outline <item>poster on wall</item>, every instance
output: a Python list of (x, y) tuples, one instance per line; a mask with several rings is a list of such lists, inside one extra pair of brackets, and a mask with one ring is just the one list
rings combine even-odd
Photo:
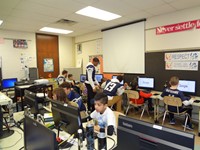
[(169, 53), (165, 53), (165, 69), (168, 70), (181, 70), (194, 71), (198, 71), (198, 62), (200, 59), (200, 52), (198, 51), (193, 51), (191, 52), (181, 52)]
[(200, 52), (198, 51), (194, 51), (192, 52), (181, 52), (169, 53), (165, 53), (165, 61), (199, 61), (200, 59)]
[(43, 62), (44, 66), (44, 72), (53, 72), (54, 70), (54, 65), (53, 58), (44, 58)]
[(198, 71), (198, 61), (183, 62), (175, 62), (169, 61), (171, 62), (165, 62), (165, 69), (168, 70), (181, 70), (194, 71)]
[(89, 56), (89, 62), (92, 62), (92, 59), (96, 57), (97, 58), (99, 59), (100, 63), (96, 68), (96, 73), (99, 74), (103, 74), (103, 55), (93, 55)]
[(25, 48), (23, 49), (28, 48), (27, 40), (19, 39), (14, 39), (13, 42), (13, 47), (16, 48)]

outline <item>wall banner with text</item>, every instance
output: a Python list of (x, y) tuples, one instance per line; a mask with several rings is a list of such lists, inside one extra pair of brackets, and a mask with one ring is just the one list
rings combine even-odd
[(156, 28), (156, 35), (158, 35), (170, 33), (179, 32), (189, 30), (196, 28), (196, 29), (200, 29), (200, 19), (196, 20), (195, 20), (184, 22), (173, 24), (163, 26), (157, 27)]
[(198, 61), (183, 62), (170, 62), (166, 61), (165, 64), (165, 69), (168, 70), (181, 70), (194, 71), (198, 71)]
[(174, 61), (172, 62), (177, 61), (175, 62), (182, 61), (199, 61), (200, 59), (200, 52), (198, 51), (194, 51), (190, 52), (179, 52), (169, 53), (165, 53), (165, 61)]

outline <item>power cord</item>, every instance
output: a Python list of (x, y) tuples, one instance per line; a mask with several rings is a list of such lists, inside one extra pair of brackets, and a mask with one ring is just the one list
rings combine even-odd
[(114, 142), (113, 146), (108, 150), (111, 150), (115, 147), (116, 143), (114, 139), (110, 137), (106, 137), (110, 139)]
[(4, 150), (3, 149), (11, 148), (17, 144), (22, 138), (22, 133), (18, 132), (20, 131), (14, 130), (15, 131), (20, 135), (20, 137), (13, 145), (6, 147), (1, 147), (0, 149)]

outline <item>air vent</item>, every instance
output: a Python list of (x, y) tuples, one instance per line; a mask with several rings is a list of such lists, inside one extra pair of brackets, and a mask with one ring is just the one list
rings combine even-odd
[(71, 26), (77, 23), (78, 22), (66, 19), (60, 19), (62, 20), (58, 20), (57, 23), (69, 25)]

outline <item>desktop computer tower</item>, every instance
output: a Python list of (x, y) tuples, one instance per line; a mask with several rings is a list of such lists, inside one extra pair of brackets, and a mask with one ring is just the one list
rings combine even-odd
[(34, 68), (29, 68), (29, 80), (37, 80), (38, 78), (38, 68), (36, 68), (32, 67)]

